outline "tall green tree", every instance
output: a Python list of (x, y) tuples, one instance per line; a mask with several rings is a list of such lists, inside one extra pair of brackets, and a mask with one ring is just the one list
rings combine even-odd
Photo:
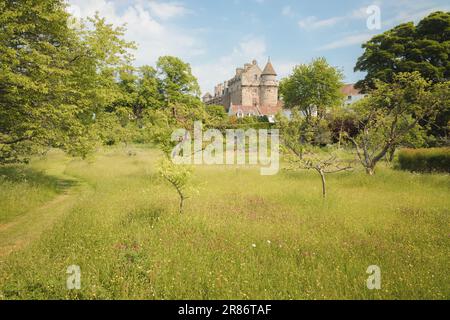
[(450, 75), (450, 12), (443, 12), (439, 11), (431, 14), (423, 19), (416, 25), (412, 22), (406, 23), (399, 25), (394, 28), (374, 37), (362, 46), (365, 51), (358, 60), (355, 67), (355, 71), (362, 71), (367, 73), (365, 79), (357, 83), (357, 87), (368, 90), (375, 87), (375, 79), (389, 83), (393, 81), (394, 75), (403, 72), (410, 72), (419, 71), (422, 77), (435, 83), (449, 79)]
[(160, 88), (164, 101), (168, 104), (180, 102), (184, 102), (191, 97), (198, 97), (200, 94), (200, 89), (197, 80), (193, 74), (189, 64), (176, 57), (170, 56), (163, 56), (158, 59), (157, 64), (157, 71), (160, 82)]
[[(357, 86), (365, 91), (369, 91), (375, 88), (375, 83), (377, 79), (387, 83), (392, 83), (395, 75), (402, 72), (419, 72), (422, 77), (434, 83), (442, 82), (450, 79), (450, 12), (437, 11), (424, 18), (416, 25), (412, 22), (405, 23), (374, 37), (363, 45), (364, 53), (357, 61), (355, 71), (362, 71), (367, 73), (365, 79), (358, 82)], [(428, 135), (434, 137), (435, 142), (429, 142), (433, 144), (448, 143), (448, 139), (450, 116), (450, 105), (446, 109), (442, 109), (434, 119), (423, 119), (421, 124), (430, 124), (427, 131)]]
[(76, 103), (81, 95), (68, 84), (76, 79), (80, 75), (77, 71), (81, 63), (79, 57), (83, 55), (85, 47), (79, 40), (75, 32), (68, 25), (68, 16), (61, 1), (53, 0), (7, 1), (0, 2), (0, 162), (12, 162), (26, 160), (26, 156), (38, 147), (57, 144), (64, 144), (69, 140), (71, 131), (81, 130), (79, 116), (88, 110), (83, 107), (79, 108)]
[(286, 107), (290, 109), (297, 108), (310, 120), (316, 111), (319, 119), (323, 118), (327, 109), (341, 104), (343, 97), (341, 93), (343, 75), (341, 71), (334, 67), (330, 66), (324, 58), (319, 58), (314, 60), (309, 64), (303, 64), (295, 67), (291, 75), (283, 79), (280, 84), (280, 94), (284, 101)]
[[(285, 104), (286, 108), (291, 109), (293, 118), (291, 122), (286, 125), (287, 131), (295, 131), (299, 135), (296, 134), (301, 141), (296, 141), (303, 145), (308, 144), (325, 145), (331, 142), (331, 132), (325, 120), (326, 113), (333, 108), (342, 105), (343, 97), (341, 92), (343, 75), (341, 71), (334, 67), (330, 66), (324, 58), (319, 58), (314, 60), (309, 64), (303, 64), (295, 67), (291, 75), (283, 79), (280, 84), (280, 94)], [(286, 132), (287, 136), (295, 132)]]
[(290, 109), (297, 107), (304, 113), (307, 119), (310, 119), (316, 110), (319, 118), (323, 118), (327, 109), (332, 107), (341, 103), (343, 97), (341, 93), (343, 75), (341, 71), (329, 65), (325, 58), (319, 58), (314, 60), (309, 64), (303, 64), (295, 67), (291, 75), (282, 80), (280, 86), (280, 94), (284, 101), (286, 107)]
[(138, 86), (138, 98), (137, 105), (135, 109), (138, 115), (142, 113), (143, 109), (148, 109), (157, 108), (161, 107), (162, 101), (162, 97), (161, 93), (159, 89), (159, 81), (157, 77), (157, 71), (152, 67), (148, 66), (144, 66), (139, 69)]
[(72, 19), (66, 11), (65, 2), (60, 0), (38, 0), (16, 1), (9, 0), (0, 2), (0, 163), (24, 161), (35, 152), (52, 147), (59, 147), (73, 154), (85, 155), (92, 146), (94, 138), (93, 134), (89, 129), (95, 114), (115, 98), (115, 68), (129, 58), (127, 51), (130, 45), (119, 38), (123, 35), (123, 30), (113, 28), (98, 17), (91, 19), (89, 27)]
[(120, 79), (118, 85), (122, 96), (107, 110), (111, 111), (118, 107), (128, 107), (133, 114), (136, 120), (142, 119), (144, 111), (148, 109), (157, 108), (161, 107), (162, 103), (162, 96), (160, 92), (160, 81), (157, 77), (156, 70), (150, 66), (143, 66), (139, 68), (128, 67), (120, 71)]

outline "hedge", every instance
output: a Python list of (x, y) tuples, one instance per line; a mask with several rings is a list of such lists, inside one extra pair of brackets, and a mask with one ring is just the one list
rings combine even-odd
[(404, 149), (400, 150), (398, 157), (398, 164), (399, 168), (403, 170), (407, 170), (417, 172), (450, 172), (450, 148), (432, 148), (430, 149)]

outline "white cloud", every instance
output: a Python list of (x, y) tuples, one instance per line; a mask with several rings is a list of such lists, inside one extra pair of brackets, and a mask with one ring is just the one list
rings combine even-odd
[(349, 17), (355, 19), (367, 19), (368, 17), (367, 8), (369, 7), (361, 7), (359, 8), (354, 10), (350, 13)]
[[(412, 21), (417, 22), (430, 13), (439, 10), (449, 10), (450, 6), (446, 5), (436, 5), (433, 3), (425, 3), (421, 1), (404, 0), (390, 1), (385, 1), (379, 0), (373, 3), (381, 7), (381, 16), (382, 25), (387, 28), (391, 28), (398, 24)], [(329, 43), (317, 49), (318, 50), (329, 50), (346, 47), (358, 44), (361, 44), (371, 39), (375, 35), (368, 31), (362, 33), (345, 36)], [(335, 17), (334, 20), (330, 19), (324, 20), (318, 20), (312, 17), (303, 20), (306, 29), (308, 21), (313, 27), (323, 27), (333, 25), (333, 22), (338, 22), (344, 19), (364, 19), (369, 16), (366, 11), (367, 7), (362, 7), (353, 11), (348, 15), (344, 17)]]
[(277, 73), (279, 79), (283, 78), (291, 74), (293, 70), (294, 67), (299, 64), (298, 62), (282, 61), (274, 60), (272, 62)]
[(287, 5), (282, 8), (282, 15), (286, 16), (291, 17), (295, 14), (294, 13), (291, 6)]
[[(391, 4), (382, 7), (381, 15), (382, 15), (389, 10), (399, 12), (389, 19), (382, 19), (383, 26), (388, 27), (392, 27), (401, 23), (404, 23), (412, 21), (417, 23), (426, 16), (433, 12), (438, 11), (450, 11), (450, 5), (436, 5), (424, 3), (405, 2), (401, 2), (395, 5)], [(396, 8), (399, 10), (392, 10), (392, 8)], [(404, 5), (401, 8), (400, 5)]]
[(300, 28), (309, 30), (334, 26), (339, 23), (346, 21), (366, 19), (369, 15), (366, 13), (367, 7), (361, 7), (354, 10), (348, 14), (341, 16), (337, 16), (325, 19), (320, 19), (315, 16), (309, 16), (297, 22)]
[(333, 26), (344, 19), (344, 17), (334, 17), (326, 19), (319, 20), (317, 17), (313, 16), (309, 16), (309, 17), (303, 19), (298, 22), (298, 24), (301, 28), (306, 29), (314, 29)]
[(360, 20), (367, 19), (369, 15), (368, 15), (366, 11), (368, 6), (365, 6), (358, 8), (345, 15), (328, 18), (324, 19), (320, 19), (315, 16), (309, 16), (298, 21), (299, 28), (310, 30), (329, 27), (333, 27), (339, 23), (346, 22), (354, 20)]
[(92, 16), (97, 12), (109, 22), (118, 25), (126, 24), (127, 31), (125, 37), (127, 40), (136, 42), (138, 45), (138, 49), (135, 53), (137, 66), (145, 64), (154, 65), (158, 57), (164, 55), (171, 55), (178, 56), (186, 60), (204, 53), (205, 48), (202, 42), (198, 39), (198, 31), (193, 30), (180, 29), (165, 21), (168, 19), (178, 17), (189, 12), (189, 10), (180, 4), (174, 2), (166, 3), (154, 1), (150, 2), (146, 2), (139, 0), (133, 0), (126, 9), (119, 10), (118, 3), (107, 0), (69, 0), (69, 6), (68, 11), (77, 17), (82, 18)]
[(169, 2), (171, 3), (164, 2), (152, 1), (147, 4), (153, 14), (160, 18), (164, 20), (180, 16), (183, 16), (190, 12), (190, 11), (181, 4), (176, 2)]
[(203, 64), (193, 65), (193, 74), (199, 79), (199, 83), (203, 93), (208, 92), (206, 91), (213, 92), (214, 86), (221, 82), (231, 79), (235, 73), (235, 69), (244, 65), (244, 63), (248, 63), (255, 59), (260, 63), (265, 61), (267, 59), (266, 44), (264, 37), (256, 37), (251, 35), (246, 37), (232, 49), (231, 49), (229, 54), (220, 57), (213, 62)]
[(361, 44), (371, 39), (374, 35), (375, 34), (367, 33), (364, 33), (360, 34), (350, 35), (329, 43), (317, 49), (318, 50), (329, 50), (346, 47), (358, 44)]

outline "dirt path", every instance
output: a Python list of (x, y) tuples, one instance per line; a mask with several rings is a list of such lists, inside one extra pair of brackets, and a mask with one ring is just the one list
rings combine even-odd
[[(78, 196), (86, 186), (86, 185), (77, 180), (72, 177), (68, 177), (61, 172), (57, 175), (61, 180), (62, 187), (65, 191), (43, 205), (17, 217), (16, 219), (6, 224), (0, 226), (0, 261), (4, 259), (11, 252), (19, 250), (33, 241), (37, 239), (47, 230), (72, 207), (76, 204)], [(70, 181), (70, 188), (66, 185)]]

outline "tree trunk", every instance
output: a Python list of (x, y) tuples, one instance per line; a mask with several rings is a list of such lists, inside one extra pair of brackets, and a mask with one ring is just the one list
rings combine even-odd
[(375, 172), (374, 170), (374, 166), (367, 166), (366, 168), (365, 166), (366, 172), (366, 173), (370, 175), (371, 176), (373, 176)]
[(323, 171), (324, 170), (317, 170), (319, 173), (321, 177), (322, 183), (322, 192), (323, 198), (326, 198), (326, 184), (325, 175)]
[(338, 148), (340, 151), (341, 147), (343, 134), (343, 125), (342, 123), (340, 128), (339, 135)]
[(184, 200), (182, 197), (180, 200), (179, 209), (179, 213), (182, 214), (183, 212), (183, 204)]
[(388, 160), (391, 164), (394, 159), (396, 149), (394, 146), (390, 148), (389, 153)]

